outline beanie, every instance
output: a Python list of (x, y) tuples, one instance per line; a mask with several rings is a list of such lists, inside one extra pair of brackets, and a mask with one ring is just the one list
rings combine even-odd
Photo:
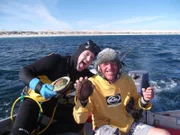
[(114, 61), (119, 62), (119, 58), (116, 51), (110, 48), (106, 48), (104, 49), (98, 54), (95, 64), (95, 68), (97, 71), (97, 67), (101, 64), (105, 62), (112, 61)]
[(120, 51), (117, 51), (113, 49), (109, 48), (106, 48), (104, 49), (100, 52), (99, 53), (96, 60), (94, 67), (98, 73), (98, 74), (104, 78), (105, 78), (103, 74), (101, 72), (99, 68), (99, 65), (105, 62), (107, 62), (112, 61), (117, 62), (119, 70), (118, 74), (117, 74), (116, 78), (119, 78), (121, 73), (122, 64), (123, 64), (120, 60), (120, 53), (121, 55)]

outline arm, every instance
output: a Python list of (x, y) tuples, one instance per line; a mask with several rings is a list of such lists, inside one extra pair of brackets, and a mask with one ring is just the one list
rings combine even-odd
[(142, 109), (147, 110), (151, 109), (152, 105), (148, 100), (148, 102), (146, 101), (143, 102), (143, 98), (144, 100), (143, 96), (142, 96), (137, 92), (136, 85), (135, 85), (133, 80), (130, 81), (131, 89), (131, 95), (134, 99), (135, 102), (134, 109), (140, 110), (138, 109)]
[(83, 105), (82, 107), (82, 105), (78, 99), (77, 98), (76, 96), (75, 99), (75, 105), (73, 111), (73, 115), (76, 122), (80, 124), (81, 123), (85, 123), (86, 122), (88, 118), (91, 113), (92, 109), (92, 104), (89, 98), (88, 103), (85, 108)]
[(34, 62), (33, 63), (22, 68), (19, 73), (20, 81), (21, 79), (24, 83), (24, 84), (28, 86), (30, 81), (34, 78), (39, 76), (42, 75), (46, 75), (47, 73), (52, 71), (56, 65), (61, 59), (62, 58), (58, 56), (60, 55), (53, 54), (48, 56), (47, 56), (40, 59)]
[(75, 105), (73, 112), (73, 114), (74, 118), (77, 123), (85, 123), (89, 116), (90, 112), (91, 112), (93, 107), (92, 108), (92, 103), (89, 97), (90, 97), (91, 94), (92, 96), (93, 90), (94, 89), (92, 83), (89, 81), (88, 81), (87, 77), (83, 78), (82, 77), (78, 80), (76, 80), (75, 86), (76, 90)]
[(19, 74), (20, 79), (25, 83), (25, 85), (29, 86), (32, 90), (35, 90), (35, 92), (40, 94), (47, 99), (48, 98), (49, 98), (56, 95), (56, 92), (53, 91), (53, 86), (49, 84), (46, 84), (42, 83), (38, 77), (38, 76), (42, 75), (46, 75), (50, 72), (53, 71), (54, 67), (56, 67), (56, 64), (59, 63), (61, 57), (59, 57), (60, 55), (53, 54), (42, 58), (27, 66), (21, 69), (20, 73)]

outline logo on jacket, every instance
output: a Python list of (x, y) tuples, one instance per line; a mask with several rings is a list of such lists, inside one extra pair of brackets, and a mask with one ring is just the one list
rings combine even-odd
[(122, 95), (118, 94), (114, 96), (108, 96), (106, 97), (106, 101), (108, 106), (116, 106), (120, 104), (121, 100), (121, 96)]

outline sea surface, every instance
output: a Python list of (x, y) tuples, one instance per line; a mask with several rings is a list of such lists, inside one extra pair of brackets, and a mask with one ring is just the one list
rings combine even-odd
[(0, 38), (0, 119), (10, 116), (11, 107), (15, 100), (19, 97), (21, 92), (24, 85), (19, 79), (18, 75), (21, 68), (26, 65), (31, 63), (38, 59), (47, 55), (54, 52), (59, 53), (63, 55), (70, 55), (76, 50), (77, 46), (89, 39), (91, 39), (98, 44), (102, 48), (110, 47), (120, 51), (124, 54), (127, 53), (123, 60), (126, 65), (126, 71), (135, 70), (145, 70), (149, 72), (150, 84), (155, 87), (155, 96), (153, 100), (152, 99), (153, 104), (152, 111), (157, 112), (169, 110), (175, 110), (180, 109), (180, 35), (129, 35), (123, 36), (75, 36), (53, 37), (42, 37), (4, 38)]

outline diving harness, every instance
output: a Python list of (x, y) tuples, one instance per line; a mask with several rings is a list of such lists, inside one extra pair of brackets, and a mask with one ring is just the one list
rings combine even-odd
[[(75, 92), (74, 90), (70, 90), (72, 87), (72, 83), (70, 83), (70, 78), (66, 76), (58, 79), (51, 83), (54, 88), (54, 92), (55, 90), (57, 93), (56, 97), (54, 98), (58, 98), (58, 100), (55, 107), (54, 108), (52, 115), (48, 123), (45, 128), (40, 131), (39, 132), (40, 126), (40, 124), (43, 117), (43, 112), (42, 103), (50, 99), (46, 99), (39, 94), (35, 93), (34, 90), (32, 90), (28, 87), (27, 86), (23, 89), (20, 97), (16, 99), (12, 106), (10, 116), (11, 121), (12, 119), (12, 123), (14, 123), (13, 113), (14, 111), (15, 105), (20, 101), (21, 104), (24, 100), (25, 99), (30, 99), (36, 102), (39, 108), (39, 112), (38, 116), (37, 123), (38, 124), (36, 128), (31, 134), (33, 134), (37, 135), (41, 134), (50, 126), (53, 121), (56, 110), (57, 107), (59, 103), (61, 103), (63, 98), (64, 98), (63, 102), (67, 102), (71, 104), (73, 104), (74, 99), (73, 97), (75, 96)], [(69, 100), (70, 99), (72, 100)]]

